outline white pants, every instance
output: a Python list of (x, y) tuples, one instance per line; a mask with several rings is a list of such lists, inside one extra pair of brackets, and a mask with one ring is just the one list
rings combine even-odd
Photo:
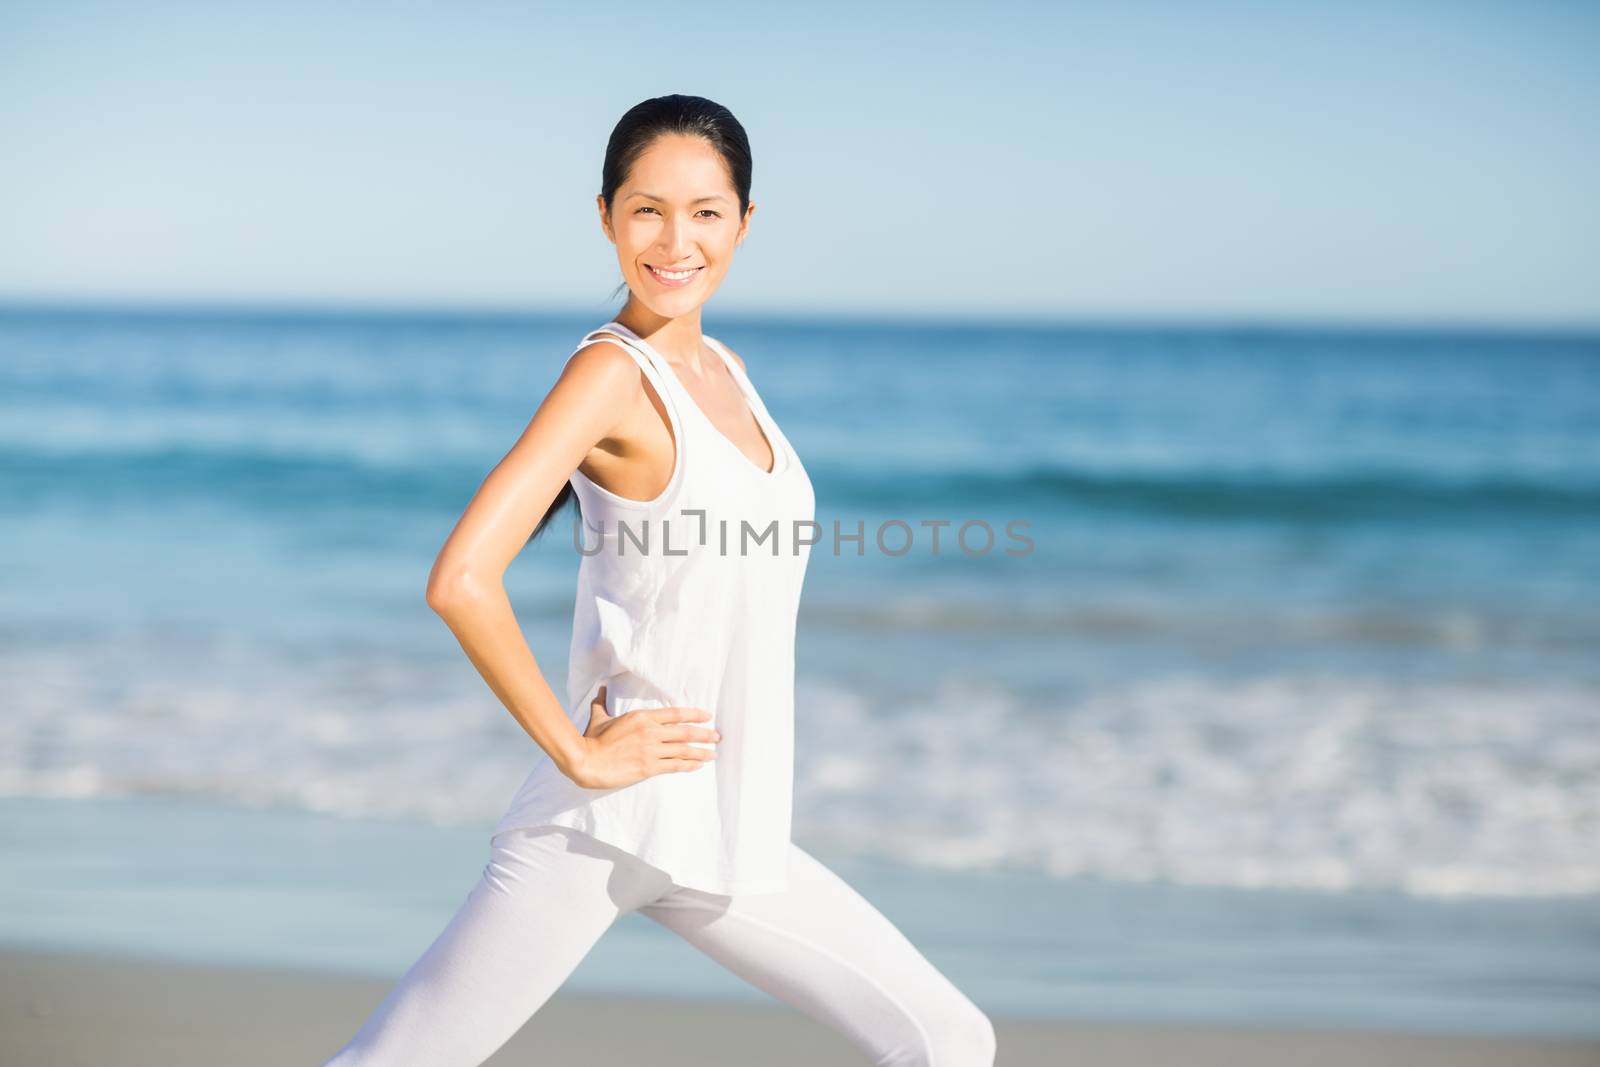
[(666, 927), (747, 981), (857, 1042), (879, 1067), (993, 1067), (997, 1040), (989, 1018), (932, 965), (886, 917), (828, 868), (791, 842), (791, 886), (783, 893), (729, 897), (683, 887), (631, 854), (580, 832), (558, 827), (509, 830), (491, 838), (491, 857), (458, 912), (350, 1040), (324, 1067), (476, 1067), (494, 1053), (548, 1000), (617, 918), (635, 910)]

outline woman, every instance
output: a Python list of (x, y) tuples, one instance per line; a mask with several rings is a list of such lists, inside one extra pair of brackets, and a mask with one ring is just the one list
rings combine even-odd
[[(543, 753), (490, 837), (490, 860), (457, 913), (329, 1066), (480, 1065), (544, 1004), (616, 919), (636, 910), (678, 934), (738, 975), (853, 1039), (882, 1066), (991, 1067), (996, 1043), (991, 1021), (864, 898), (790, 839), (795, 613), (814, 529), (812, 486), (798, 457), (763, 405), (738, 356), (701, 332), (701, 308), (722, 281), (749, 226), (751, 158), (744, 129), (726, 109), (700, 97), (673, 95), (644, 101), (621, 118), (608, 143), (597, 207), (631, 295), (615, 319), (585, 336), (514, 447), (486, 479), (438, 555), (427, 600), (450, 627), (474, 665)], [(501, 580), (506, 566), (574, 492), (580, 506), (582, 550), (565, 708), (550, 688), (522, 635)]]

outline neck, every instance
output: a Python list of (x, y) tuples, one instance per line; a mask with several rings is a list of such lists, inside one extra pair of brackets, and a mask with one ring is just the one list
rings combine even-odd
[(630, 299), (614, 319), (646, 341), (670, 363), (685, 366), (697, 375), (701, 373), (705, 360), (700, 310), (697, 306), (693, 312), (677, 318), (662, 317)]

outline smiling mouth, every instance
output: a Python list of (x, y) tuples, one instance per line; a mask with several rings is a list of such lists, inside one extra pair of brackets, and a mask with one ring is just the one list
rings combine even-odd
[(705, 267), (701, 266), (674, 271), (664, 270), (649, 264), (645, 266), (661, 281), (671, 283), (680, 283), (688, 280)]

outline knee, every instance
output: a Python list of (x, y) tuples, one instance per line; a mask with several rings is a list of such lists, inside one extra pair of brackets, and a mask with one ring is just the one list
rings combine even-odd
[(993, 1067), (996, 1056), (997, 1038), (993, 1023), (989, 1016), (969, 1000), (964, 999), (943, 1012), (928, 1025), (929, 1039), (933, 1046), (930, 1053), (930, 1062), (938, 1067)]

